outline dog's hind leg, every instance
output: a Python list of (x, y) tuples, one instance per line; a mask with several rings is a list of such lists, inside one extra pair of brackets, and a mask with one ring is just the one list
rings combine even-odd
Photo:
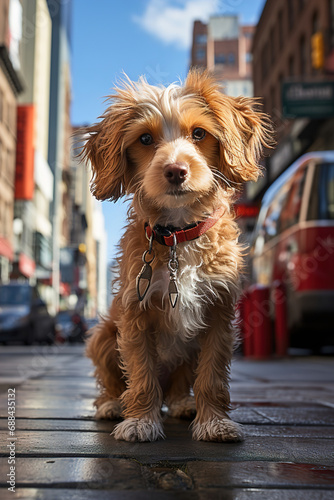
[(168, 415), (175, 418), (191, 419), (195, 417), (196, 411), (195, 398), (191, 393), (191, 389), (194, 379), (194, 371), (192, 366), (189, 362), (185, 362), (177, 368), (170, 376), (169, 386), (166, 391), (165, 400), (168, 407)]
[(96, 368), (95, 375), (100, 392), (100, 394), (95, 401), (94, 405), (97, 409), (95, 416), (98, 419), (116, 419), (120, 418), (121, 412), (120, 396), (125, 390), (125, 383), (122, 377), (122, 372), (119, 366), (119, 355), (117, 349), (117, 329), (112, 319), (108, 317), (95, 327), (92, 335), (88, 338), (86, 351), (86, 355), (91, 358)]

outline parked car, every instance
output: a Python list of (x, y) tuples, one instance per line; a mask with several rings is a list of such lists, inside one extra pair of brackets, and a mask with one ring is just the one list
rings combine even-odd
[(56, 317), (56, 337), (59, 342), (64, 342), (68, 341), (69, 343), (82, 342), (85, 340), (85, 336), (87, 329), (87, 325), (85, 320), (78, 312), (71, 310), (63, 310), (58, 313)]
[[(334, 316), (334, 150), (325, 152), (313, 152), (303, 155), (288, 168), (272, 185), (264, 195), (254, 235), (251, 253), (251, 279), (253, 283), (272, 287), (273, 283), (278, 281), (284, 284), (287, 309), (288, 327), (291, 334), (291, 345), (305, 344), (305, 333), (311, 329), (315, 343), (334, 342), (333, 320)], [(320, 338), (320, 329), (325, 337)]]
[(11, 282), (8, 284), (0, 286), (0, 342), (4, 343), (13, 342), (22, 342), (28, 345), (35, 342), (53, 344), (55, 335), (55, 323), (54, 319), (49, 313), (46, 304), (40, 297), (36, 288), (27, 283)]

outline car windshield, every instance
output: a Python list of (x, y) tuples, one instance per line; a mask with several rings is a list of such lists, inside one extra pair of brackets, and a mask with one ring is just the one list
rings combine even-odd
[(30, 288), (24, 285), (20, 286), (0, 286), (0, 306), (21, 305), (28, 305), (30, 302)]
[(316, 169), (314, 183), (311, 195), (309, 208), (308, 211), (308, 220), (334, 220), (334, 164), (332, 163), (318, 165)]
[(57, 318), (57, 323), (63, 324), (71, 322), (71, 317), (73, 313), (72, 313), (69, 311), (62, 311), (58, 313)]
[(322, 218), (327, 219), (334, 219), (334, 164), (328, 164), (323, 166), (323, 174), (321, 177), (321, 185), (320, 208), (320, 213)]

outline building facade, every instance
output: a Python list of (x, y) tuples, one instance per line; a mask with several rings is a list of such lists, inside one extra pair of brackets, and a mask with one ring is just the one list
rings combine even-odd
[(25, 280), (38, 285), (40, 294), (54, 314), (59, 310), (59, 306), (74, 308), (89, 316), (106, 312), (106, 234), (101, 206), (92, 196), (89, 189), (91, 171), (77, 162), (75, 150), (71, 151), (72, 131), (70, 121), (71, 87), (70, 54), (71, 0), (2, 0), (0, 4), (0, 283), (15, 279)]
[[(191, 53), (191, 67), (195, 67), (208, 69), (223, 85), (223, 93), (235, 97), (241, 96), (252, 97), (253, 93), (251, 48), (254, 31), (254, 26), (250, 25), (244, 26), (240, 25), (238, 16), (234, 15), (210, 17), (208, 24), (195, 20), (193, 28), (193, 37)], [(242, 239), (248, 241), (254, 226), (259, 207), (250, 206), (248, 196), (248, 185), (244, 190), (237, 203), (238, 221), (242, 234)]]
[(69, 239), (69, 220), (68, 222), (70, 203), (70, 131), (71, 73), (70, 69), (71, 51), (71, 22), (72, 4), (71, 0), (47, 0), (52, 22), (51, 65), (50, 108), (49, 144), (48, 161), (54, 177), (53, 201), (51, 208), (52, 232), (52, 253), (53, 259), (52, 284), (55, 294), (55, 303), (56, 311), (59, 307), (59, 298), (62, 292), (60, 276), (60, 249), (68, 247)]
[[(334, 78), (334, 2), (330, 0), (319, 1), (315, 0), (267, 0), (254, 35), (253, 48), (253, 67), (254, 95), (261, 98), (264, 111), (270, 115), (276, 132), (277, 146), (266, 162), (266, 175), (258, 184), (253, 186), (252, 193), (253, 198), (259, 197), (281, 172), (287, 168), (295, 159), (305, 152), (313, 150), (334, 149), (333, 129), (334, 125), (334, 113), (330, 102), (334, 102), (334, 90), (332, 82)], [(323, 98), (327, 92), (329, 96), (328, 104), (324, 104)]]
[[(22, 70), (24, 81), (24, 91), (19, 95), (17, 111), (17, 128), (18, 138), (17, 143), (15, 209), (14, 217), (15, 225), (15, 259), (11, 278), (21, 278), (44, 281), (50, 278), (52, 257), (51, 250), (51, 243), (52, 227), (49, 217), (50, 209), (53, 193), (53, 175), (48, 163), (48, 140), (49, 118), (51, 38), (51, 20), (46, 0), (22, 0), (23, 14), (22, 29), (25, 36), (21, 51), (22, 61)], [(52, 291), (46, 289), (45, 294), (49, 294), (48, 301), (52, 302)]]
[(108, 291), (107, 286), (107, 233), (105, 227), (105, 222), (101, 203), (94, 198), (93, 213), (93, 237), (95, 241), (96, 249), (96, 313), (101, 314), (105, 314), (107, 311), (107, 295)]
[(0, 282), (9, 280), (14, 258), (14, 233), (13, 228), (15, 185), (15, 171), (17, 120), (17, 97), (23, 89), (23, 84), (21, 76), (21, 58), (22, 22), (22, 6), (20, 0), (3, 0), (0, 4)]
[[(68, 308), (78, 309), (87, 316), (93, 317), (100, 313), (106, 313), (107, 290), (106, 279), (107, 275), (106, 256), (106, 246), (107, 240), (101, 203), (95, 200), (90, 191), (91, 168), (89, 164), (83, 166), (77, 155), (83, 143), (73, 137), (72, 144), (72, 154), (70, 162), (70, 208), (67, 215), (70, 237), (67, 245), (60, 248), (60, 272), (61, 282), (67, 292), (68, 297), (62, 297), (60, 305), (63, 308)], [(73, 128), (73, 136), (76, 137), (77, 128)]]
[(238, 16), (215, 16), (210, 18), (207, 24), (197, 21), (194, 22), (193, 31), (193, 37), (191, 53), (191, 66), (194, 67), (206, 68), (214, 73), (221, 80), (225, 87), (225, 93), (232, 96), (251, 96), (253, 92), (252, 77), (251, 48), (254, 26), (241, 26), (239, 22)]

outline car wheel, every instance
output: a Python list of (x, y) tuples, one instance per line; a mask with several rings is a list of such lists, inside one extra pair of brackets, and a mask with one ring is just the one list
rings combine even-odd
[(24, 340), (24, 344), (27, 345), (31, 345), (33, 344), (34, 336), (34, 332), (33, 327), (31, 324), (27, 329), (26, 335)]
[(53, 345), (55, 341), (55, 337), (54, 334), (50, 333), (47, 338), (46, 341), (47, 345)]
[(52, 324), (49, 331), (47, 336), (45, 340), (48, 346), (49, 345), (53, 345), (55, 341), (56, 337), (56, 331), (55, 324)]

